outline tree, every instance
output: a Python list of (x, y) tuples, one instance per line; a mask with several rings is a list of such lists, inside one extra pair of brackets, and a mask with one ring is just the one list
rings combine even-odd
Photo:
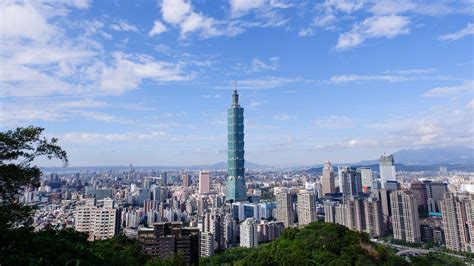
[(19, 198), (26, 188), (39, 186), (41, 171), (37, 166), (33, 166), (32, 163), (37, 157), (45, 157), (49, 159), (56, 158), (61, 159), (65, 167), (68, 161), (66, 152), (58, 146), (56, 138), (49, 139), (41, 135), (45, 129), (38, 127), (30, 126), (28, 127), (20, 127), (14, 130), (10, 130), (0, 133), (0, 232), (11, 229), (18, 226), (28, 226), (30, 222), (31, 212), (31, 207), (19, 204)]

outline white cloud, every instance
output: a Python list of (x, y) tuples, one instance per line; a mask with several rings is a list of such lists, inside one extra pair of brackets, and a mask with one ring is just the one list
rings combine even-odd
[(152, 37), (156, 35), (158, 35), (166, 31), (167, 30), (165, 25), (160, 21), (159, 20), (155, 20), (153, 28), (152, 28), (148, 34), (148, 36)]
[(363, 21), (354, 25), (351, 31), (339, 35), (338, 43), (335, 48), (339, 50), (355, 47), (361, 44), (366, 40), (372, 38), (386, 38), (390, 39), (403, 34), (408, 34), (410, 31), (408, 27), (411, 21), (407, 17), (394, 15), (388, 16), (378, 16), (367, 18)]
[(48, 41), (51, 37), (55, 35), (57, 30), (54, 26), (48, 24), (44, 16), (38, 12), (38, 11), (34, 6), (27, 4), (20, 5), (0, 4), (0, 35), (2, 39), (25, 39), (43, 43)]
[(251, 10), (263, 7), (265, 3), (265, 0), (230, 0), (229, 3), (231, 8), (231, 12), (233, 16), (235, 16), (242, 15)]
[(248, 103), (249, 108), (254, 109), (255, 109), (269, 102), (265, 101), (261, 101), (251, 100), (249, 104)]
[(465, 37), (474, 34), (474, 24), (468, 23), (467, 27), (462, 29), (459, 31), (454, 33), (443, 35), (439, 37), (439, 40), (448, 41), (453, 41), (464, 38)]
[(189, 1), (179, 0), (163, 0), (161, 7), (162, 17), (163, 15), (163, 20), (168, 23), (175, 24), (179, 24), (184, 20), (185, 16), (191, 12), (192, 8), (191, 4)]
[(118, 20), (118, 21), (110, 25), (110, 28), (116, 31), (125, 31), (139, 32), (139, 28), (134, 25), (130, 24), (127, 22), (123, 20)]
[(463, 85), (440, 87), (434, 88), (424, 93), (423, 97), (453, 97), (457, 96), (461, 94), (466, 95), (474, 95), (474, 81), (467, 81), (462, 84)]
[(453, 80), (453, 78), (448, 77), (444, 76), (434, 75), (428, 75), (431, 73), (436, 71), (436, 69), (417, 69), (395, 70), (387, 70), (380, 74), (366, 75), (353, 74), (345, 75), (339, 75), (333, 76), (326, 82), (332, 84), (337, 84), (354, 82), (375, 81), (400, 82), (410, 81), (427, 80)]
[(252, 60), (252, 64), (251, 68), (252, 72), (258, 72), (271, 70), (275, 70), (278, 68), (279, 64), (279, 57), (271, 57), (269, 60), (269, 62), (265, 62), (257, 58), (255, 58)]
[(366, 1), (364, 0), (327, 0), (324, 4), (325, 6), (334, 8), (338, 10), (349, 14), (354, 12), (362, 8), (364, 5)]
[(188, 79), (189, 77), (184, 76), (178, 66), (162, 61), (156, 61), (152, 58), (141, 55), (136, 56), (123, 54), (124, 53), (114, 53), (115, 63), (113, 67), (107, 67), (103, 69), (100, 80), (100, 88), (106, 92), (114, 94), (120, 94), (126, 91), (136, 89), (143, 79), (151, 79), (157, 82), (164, 81), (180, 81)]

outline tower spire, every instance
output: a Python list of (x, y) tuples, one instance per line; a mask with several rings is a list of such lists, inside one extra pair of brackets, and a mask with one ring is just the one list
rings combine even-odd
[(234, 82), (234, 89), (232, 97), (233, 102), (232, 103), (233, 106), (239, 106), (239, 96), (237, 90), (237, 83), (235, 79)]

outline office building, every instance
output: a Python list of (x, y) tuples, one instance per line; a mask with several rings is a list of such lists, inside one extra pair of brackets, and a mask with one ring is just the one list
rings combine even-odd
[(423, 184), (425, 184), (427, 196), (428, 211), (431, 212), (440, 212), (439, 205), (439, 201), (442, 200), (445, 193), (448, 192), (447, 185), (446, 183), (427, 181), (423, 181)]
[(182, 177), (182, 181), (183, 187), (187, 187), (191, 186), (191, 176), (188, 174), (183, 174)]
[(202, 194), (209, 193), (210, 191), (210, 172), (208, 171), (200, 171), (199, 176), (199, 193)]
[(240, 246), (243, 247), (254, 247), (258, 245), (258, 237), (257, 224), (255, 219), (253, 218), (248, 218), (242, 222), (240, 226)]
[(331, 194), (336, 192), (335, 183), (335, 174), (333, 170), (333, 168), (330, 162), (328, 161), (324, 163), (323, 170), (323, 174), (321, 178), (322, 194), (323, 197), (326, 194)]
[(363, 192), (369, 192), (371, 189), (373, 185), (373, 173), (371, 168), (367, 167), (362, 167), (357, 169), (361, 176), (361, 180), (362, 184)]
[(413, 194), (418, 205), (418, 210), (420, 214), (428, 211), (427, 204), (427, 197), (426, 186), (421, 182), (418, 181), (416, 182), (411, 183), (409, 191)]
[(356, 171), (356, 169), (349, 167), (343, 166), (338, 167), (338, 173), (340, 185), (339, 187), (341, 192), (343, 196), (344, 201), (349, 200), (350, 198), (359, 196), (363, 193), (362, 186), (362, 182), (360, 173)]
[(161, 222), (153, 224), (153, 228), (139, 228), (138, 233), (138, 242), (144, 252), (148, 255), (154, 257), (159, 257), (163, 259), (174, 256), (176, 253), (180, 253), (186, 265), (197, 265), (199, 260), (199, 249), (201, 241), (199, 229), (190, 227), (183, 227), (182, 222)]
[(165, 186), (165, 188), (168, 184), (168, 179), (167, 172), (163, 172), (161, 176), (162, 186)]
[(415, 199), (413, 195), (408, 191), (397, 190), (399, 191), (393, 191), (390, 195), (392, 217), (393, 231), (394, 239), (405, 241), (405, 242), (418, 243), (421, 241), (420, 227), (419, 220), (417, 204)]
[(382, 154), (379, 160), (379, 168), (382, 188), (385, 188), (386, 182), (389, 181), (397, 181), (395, 167), (394, 158), (393, 154), (389, 155), (383, 155)]
[(312, 222), (317, 220), (317, 216), (315, 202), (315, 196), (314, 192), (303, 190), (304, 191), (300, 191), (297, 195), (297, 207), (298, 223), (301, 227), (301, 225), (306, 225)]
[(246, 201), (247, 199), (246, 190), (244, 161), (244, 109), (239, 104), (239, 96), (236, 89), (234, 89), (232, 100), (232, 104), (228, 109), (228, 175), (226, 200), (235, 202), (240, 201)]

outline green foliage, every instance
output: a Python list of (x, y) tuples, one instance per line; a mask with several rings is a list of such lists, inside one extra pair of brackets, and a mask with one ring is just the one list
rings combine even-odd
[(243, 248), (233, 248), (218, 255), (201, 259), (201, 264), (206, 265), (313, 265), (317, 264), (332, 265), (408, 265), (407, 261), (384, 249), (384, 247), (375, 245), (370, 242), (368, 235), (352, 231), (344, 227), (339, 225), (320, 222), (315, 222), (303, 228), (289, 228), (285, 230), (280, 238), (270, 243), (247, 249)]
[(442, 266), (446, 265), (457, 266), (467, 265), (464, 262), (459, 259), (449, 255), (438, 253), (430, 253), (424, 256), (410, 257), (410, 259), (414, 265), (423, 266)]
[(38, 186), (41, 173), (38, 167), (30, 165), (34, 159), (44, 156), (49, 159), (56, 158), (61, 159), (65, 166), (68, 162), (66, 152), (59, 147), (55, 138), (49, 139), (42, 137), (43, 128), (30, 126), (25, 128), (20, 127), (15, 130), (9, 130), (5, 132), (0, 132), (0, 233), (16, 226), (27, 226), (30, 221), (31, 209), (27, 206), (18, 204), (18, 198), (22, 193), (25, 187), (34, 186)]
[(6, 231), (6, 234), (0, 235), (0, 265), (179, 265), (180, 257), (172, 258), (165, 260), (152, 260), (142, 252), (140, 247), (135, 241), (128, 239), (124, 236), (119, 236), (110, 239), (91, 242), (87, 240), (87, 235), (70, 229), (57, 231), (49, 228), (39, 232), (33, 232), (27, 228), (19, 228)]

